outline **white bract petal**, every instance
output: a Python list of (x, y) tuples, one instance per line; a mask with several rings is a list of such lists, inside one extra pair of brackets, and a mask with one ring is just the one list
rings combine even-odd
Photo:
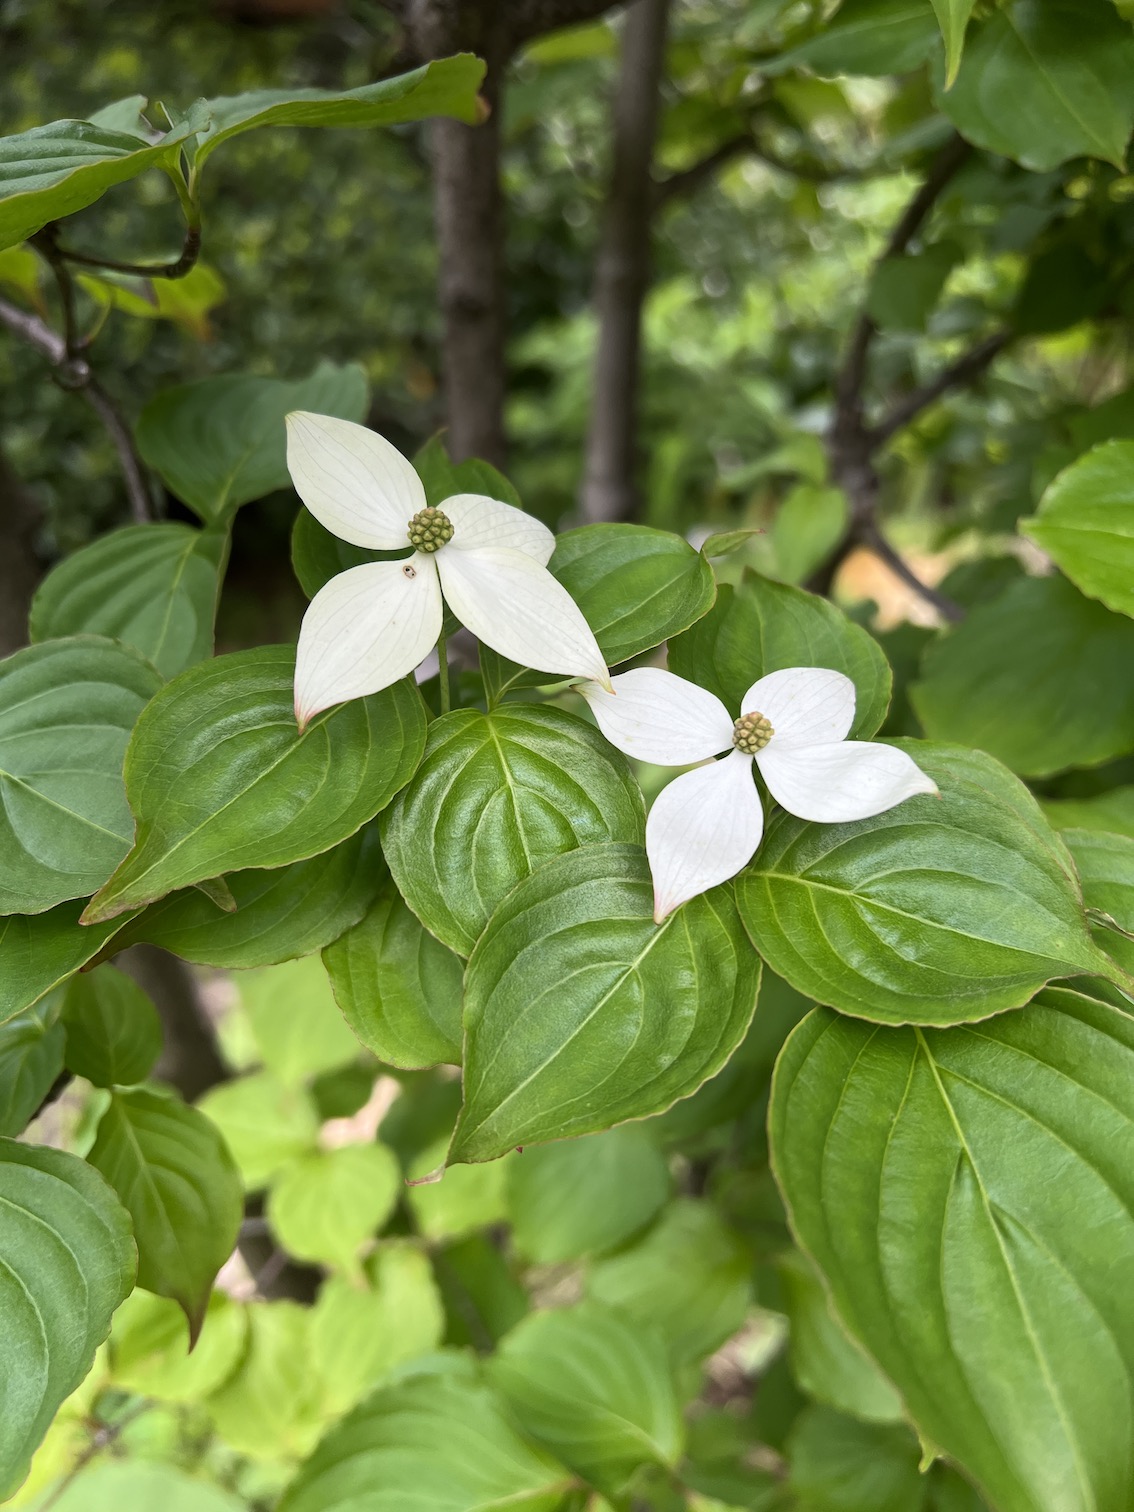
[(521, 551), (545, 567), (555, 549), (555, 535), (540, 521), (513, 506), (486, 496), (474, 494), (458, 494), (448, 498), (439, 506), (454, 527), (452, 546), (463, 549), (499, 546)]
[(840, 672), (825, 668), (793, 668), (772, 672), (759, 680), (744, 694), (740, 714), (759, 712), (769, 720), (774, 732), (770, 746), (810, 746), (843, 740), (850, 731), (855, 714), (856, 692), (853, 681)]
[(298, 410), (287, 415), (287, 465), (296, 490), (306, 507), (334, 536), (371, 550), (390, 550), (408, 546), (408, 524), (412, 516), (426, 506), (425, 490), (414, 468), (390, 442), (360, 424)]
[(405, 561), (364, 564), (335, 576), (318, 592), (305, 613), (299, 636), (295, 682), (295, 713), (301, 729), (319, 712), (341, 702), (380, 691), (414, 670), (436, 642), (442, 626), (443, 608), (438, 576), (432, 559), (420, 553)]
[(638, 668), (612, 678), (610, 693), (595, 683), (583, 684), (578, 690), (586, 698), (606, 739), (629, 756), (660, 765), (684, 766), (699, 762), (728, 748), (732, 744), (733, 721), (723, 703), (714, 694), (670, 672), (656, 668)]
[(824, 823), (848, 822), (880, 814), (914, 795), (938, 793), (937, 786), (904, 751), (882, 744), (843, 742), (815, 745), (807, 748), (781, 747), (775, 740), (755, 758), (771, 794), (782, 807), (799, 818)]
[(733, 750), (726, 758), (680, 775), (664, 789), (652, 807), (646, 826), (646, 848), (654, 883), (655, 919), (659, 923), (682, 903), (737, 874), (753, 856), (762, 838), (763, 815), (751, 768), (751, 758)]
[(500, 547), (456, 549), (451, 543), (435, 554), (444, 594), (454, 614), (477, 638), (507, 658), (534, 669), (563, 676), (578, 676), (609, 682), (609, 676), (602, 654), (587, 622), (569, 594), (547, 570), (521, 551)]

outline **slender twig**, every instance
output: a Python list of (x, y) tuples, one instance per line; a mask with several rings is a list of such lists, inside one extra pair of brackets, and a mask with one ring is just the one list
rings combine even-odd
[(948, 365), (934, 379), (905, 396), (875, 425), (867, 431), (872, 447), (877, 448), (904, 427), (922, 411), (952, 389), (964, 385), (984, 372), (1013, 339), (1014, 332), (1004, 330), (993, 334), (975, 345)]
[(756, 132), (754, 120), (750, 120), (745, 129), (724, 140), (695, 162), (656, 181), (655, 200), (658, 205), (668, 204), (671, 200), (691, 194), (732, 160), (743, 155), (751, 156), (782, 173), (812, 183), (835, 183), (862, 178), (872, 171), (869, 166), (864, 168), (827, 166), (816, 160), (788, 158), (770, 148), (760, 140)]
[(152, 502), (146, 478), (134, 446), (129, 428), (112, 400), (100, 383), (92, 374), (82, 389), (82, 393), (103, 424), (116, 450), (126, 485), (132, 516), (139, 523), (146, 523), (153, 519)]
[(63, 338), (36, 315), (21, 310), (4, 299), (0, 299), (0, 322), (26, 344), (32, 346), (57, 367), (67, 362), (66, 345)]
[(951, 623), (959, 622), (964, 616), (964, 610), (952, 600), (921, 580), (884, 536), (875, 520), (871, 519), (863, 522), (856, 534), (855, 544), (861, 544), (870, 550), (892, 570), (903, 582)]
[(191, 225), (186, 231), (182, 252), (176, 260), (162, 264), (149, 264), (120, 261), (89, 254), (55, 245), (55, 253), (65, 261), (87, 267), (145, 278), (173, 280), (185, 277), (197, 265), (201, 247), (201, 229)]
[(83, 1449), (70, 1470), (39, 1505), (39, 1512), (49, 1512), (56, 1507), (75, 1480), (98, 1455), (115, 1443), (125, 1429), (153, 1405), (148, 1399), (133, 1404), (115, 1423), (99, 1423), (94, 1427), (90, 1443)]

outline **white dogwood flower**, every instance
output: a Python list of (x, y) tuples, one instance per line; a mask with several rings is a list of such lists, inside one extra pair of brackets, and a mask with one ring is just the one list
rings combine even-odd
[[(831, 668), (790, 668), (761, 677), (745, 694), (736, 721), (716, 695), (666, 670), (642, 667), (613, 678), (612, 694), (593, 682), (580, 687), (605, 737), (627, 755), (662, 766), (709, 762), (673, 779), (654, 802), (646, 827), (646, 847), (654, 882), (655, 920), (659, 923), (684, 901), (736, 875), (755, 854), (763, 834), (763, 814), (751, 767), (754, 759), (774, 800), (798, 818), (826, 823), (846, 822), (876, 815), (915, 795), (937, 793), (936, 785), (907, 754), (891, 746), (846, 740), (854, 719), (856, 693), (852, 680)], [(707, 760), (727, 750), (724, 760)]]
[(294, 485), (305, 506), (334, 536), (371, 551), (414, 548), (413, 555), (398, 560), (364, 564), (335, 576), (315, 595), (303, 619), (297, 651), (294, 711), (302, 729), (316, 713), (340, 702), (380, 691), (416, 669), (437, 641), (443, 626), (443, 595), (456, 617), (479, 639), (509, 659), (550, 674), (586, 677), (609, 687), (609, 673), (593, 633), (570, 595), (546, 568), (556, 541), (547, 526), (513, 506), (479, 494), (457, 494), (437, 508), (428, 506), (424, 486), (410, 462), (388, 441), (361, 425), (304, 411), (287, 415), (287, 463)]

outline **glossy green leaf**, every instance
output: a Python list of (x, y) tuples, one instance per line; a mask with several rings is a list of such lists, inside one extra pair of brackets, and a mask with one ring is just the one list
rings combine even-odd
[(215, 1484), (193, 1477), (172, 1465), (139, 1458), (95, 1464), (70, 1483), (51, 1507), (51, 1512), (131, 1512), (135, 1508), (158, 1509), (162, 1512), (245, 1512), (246, 1504)]
[(64, 903), (44, 913), (32, 916), (14, 915), (0, 918), (0, 1024), (28, 1009), (93, 958), (122, 925), (121, 920), (97, 926), (83, 927), (77, 922), (84, 906), (81, 901)]
[(63, 1069), (66, 1033), (59, 1021), (59, 1001), (53, 997), (0, 1024), (0, 1136), (13, 1136), (21, 1134)]
[(213, 1088), (200, 1100), (199, 1107), (219, 1129), (238, 1166), (248, 1191), (263, 1187), (285, 1164), (314, 1150), (319, 1130), (317, 1111), (309, 1094), (302, 1088), (285, 1086), (267, 1072), (248, 1075)]
[(29, 632), (33, 641), (89, 633), (117, 640), (136, 650), (168, 678), (212, 654), (213, 624), (224, 560), (227, 554), (227, 533), (218, 530), (200, 531), (181, 523), (128, 526), (101, 537), (57, 565), (39, 587), (31, 608)]
[(395, 1156), (381, 1144), (357, 1144), (310, 1154), (285, 1167), (271, 1187), (267, 1209), (269, 1222), (282, 1247), (297, 1259), (353, 1271), (358, 1269), (360, 1248), (385, 1224), (402, 1192), (402, 1178)]
[(1083, 596), (1062, 577), (1019, 580), (992, 602), (975, 607), (964, 622), (928, 646), (918, 680), (910, 690), (914, 707), (929, 738), (954, 741), (983, 749), (1026, 777), (1046, 776), (1073, 766), (1091, 766), (1134, 749), (1134, 685), (1128, 673), (1134, 657), (1134, 623)]
[(809, 40), (789, 50), (774, 61), (772, 68), (778, 73), (802, 65), (825, 77), (844, 75), (877, 75), (909, 72), (923, 64), (936, 45), (938, 32), (932, 11), (920, 0), (844, 0), (831, 21)]
[(0, 663), (0, 913), (41, 913), (61, 902), (88, 894), (103, 883), (129, 850), (133, 828), (122, 777), (123, 759), (131, 729), (161, 683), (157, 673), (134, 652), (98, 637), (47, 642), (21, 651)]
[(509, 1163), (507, 1197), (514, 1246), (523, 1257), (538, 1264), (556, 1264), (612, 1250), (633, 1236), (657, 1214), (669, 1195), (670, 1179), (667, 1164), (644, 1126), (630, 1124), (593, 1136), (525, 1149), (522, 1158)]
[(151, 702), (132, 739), (125, 763), (126, 785), (137, 824), (134, 848), (89, 906), (84, 918), (96, 923), (187, 886), (247, 866), (278, 867), (316, 855), (345, 840), (384, 806), (415, 770), (425, 742), (425, 710), (415, 686), (406, 680), (366, 699), (354, 700), (316, 718), (302, 734), (297, 730), (293, 709), (294, 647), (265, 647), (216, 658), (180, 675)]
[(230, 968), (269, 966), (317, 952), (359, 921), (386, 877), (377, 827), (369, 824), (352, 837), (320, 855), (274, 870), (253, 869), (231, 873), (224, 879), (237, 905), (234, 913), (224, 912), (196, 887), (172, 894), (153, 904), (122, 928), (113, 945), (116, 950), (144, 940), (195, 963)]
[(1070, 856), (1023, 785), (982, 753), (918, 742), (893, 742), (910, 753), (939, 784), (940, 797), (919, 796), (871, 819), (843, 825), (810, 825), (782, 812), (773, 817), (756, 860), (737, 882), (737, 905), (752, 938), (772, 969), (811, 999), (880, 1023), (956, 1024), (1021, 1006), (1049, 979), (1081, 973), (1107, 974), (1109, 962), (1091, 941)]
[(444, 1162), (448, 1140), (444, 1137), (425, 1149), (411, 1165), (409, 1174), (414, 1183), (407, 1188), (406, 1199), (418, 1231), (429, 1240), (447, 1240), (460, 1238), (505, 1221), (508, 1216), (506, 1191), (509, 1166), (521, 1156), (510, 1156), (506, 1163), (494, 1162), (483, 1165), (447, 1167), (439, 1180), (422, 1180), (437, 1172)]
[(905, 1427), (862, 1422), (821, 1405), (807, 1408), (794, 1425), (788, 1446), (789, 1484), (800, 1505), (810, 1512), (905, 1512), (926, 1512), (928, 1486), (919, 1466), (920, 1452), (916, 1437)]
[(851, 737), (864, 740), (876, 732), (885, 716), (891, 694), (891, 673), (877, 641), (826, 600), (789, 585), (777, 583), (746, 570), (739, 587), (721, 586), (714, 608), (691, 630), (669, 642), (668, 669), (716, 693), (729, 708), (739, 712), (741, 699), (753, 682), (770, 672), (797, 666), (827, 667), (842, 672), (855, 682), (858, 702)]
[(256, 1457), (303, 1458), (314, 1448), (324, 1423), (321, 1382), (311, 1368), (310, 1343), (312, 1328), (312, 1309), (291, 1301), (274, 1301), (270, 1303), (254, 1302), (247, 1307), (248, 1345), (236, 1371), (204, 1404), (219, 1438), (228, 1449)]
[(1033, 539), (1083, 592), (1117, 612), (1134, 617), (1134, 441), (1111, 441), (1090, 451), (1056, 478), (1041, 497), (1037, 515), (1021, 522), (1021, 530)]
[(975, 5), (975, 0), (932, 0), (945, 45), (946, 63), (946, 88), (951, 87), (956, 78), (963, 52), (966, 31)]
[(66, 988), (63, 1003), (63, 1021), (66, 1031), (66, 1065), (71, 1072), (101, 1087), (132, 1086), (144, 1080), (152, 1072), (162, 1048), (162, 1026), (153, 1002), (138, 984), (116, 967), (105, 963), (89, 973), (74, 976)]
[(489, 1366), (489, 1379), (502, 1392), (524, 1433), (547, 1447), (588, 1482), (611, 1495), (619, 1495), (642, 1464), (674, 1465), (681, 1455), (684, 1435), (680, 1408), (662, 1335), (629, 1315), (591, 1300), (571, 1307), (535, 1312), (507, 1336)]
[(175, 163), (179, 144), (191, 133), (190, 123), (184, 123), (153, 144), (118, 130), (79, 120), (62, 120), (0, 139), (0, 249), (17, 245), (51, 221), (58, 220), (90, 205), (114, 185), (133, 178), (149, 168)]
[(192, 1339), (198, 1335), (216, 1274), (233, 1251), (243, 1215), (242, 1185), (234, 1160), (217, 1128), (206, 1116), (171, 1094), (140, 1090), (113, 1092), (88, 1158), (107, 1180), (132, 1218), (139, 1259), (138, 1285), (177, 1302), (186, 1313)]
[(581, 846), (608, 841), (640, 841), (644, 832), (644, 803), (628, 762), (587, 721), (550, 706), (514, 704), (484, 714), (474, 710), (458, 710), (430, 724), (424, 759), (407, 788), (396, 798), (381, 821), (383, 844), (391, 872), (405, 900), (429, 930), (459, 955), (468, 955), (500, 900), (546, 859)]
[(488, 1161), (517, 1146), (588, 1133), (663, 1110), (720, 1070), (744, 1035), (755, 1005), (760, 975), (758, 959), (747, 943), (729, 891), (721, 887), (698, 897), (658, 926), (652, 920), (652, 886), (644, 853), (633, 845), (593, 845), (547, 862), (503, 900), (478, 943), (466, 972), (464, 1101), (449, 1155), (451, 1161)]
[(329, 1278), (321, 1288), (311, 1316), (311, 1361), (322, 1379), (329, 1410), (338, 1415), (351, 1409), (397, 1368), (440, 1345), (444, 1329), (444, 1312), (427, 1256), (415, 1244), (395, 1241), (382, 1243), (363, 1265), (362, 1281), (342, 1275)]
[(98, 1173), (74, 1155), (0, 1139), (0, 1198), (5, 1214), (0, 1231), (0, 1312), (4, 1319), (4, 1348), (0, 1358), (0, 1497), (10, 1496), (25, 1478), (31, 1456), (65, 1398), (81, 1383), (110, 1327), (112, 1313), (134, 1286), (135, 1259), (128, 1215)]
[(361, 423), (369, 401), (365, 375), (359, 366), (338, 366), (325, 360), (309, 377), (294, 382), (251, 375), (223, 375), (178, 386), (158, 393), (144, 407), (136, 428), (136, 442), (145, 461), (159, 473), (169, 489), (207, 523), (223, 519), (242, 504), (289, 485), (284, 417), (290, 410), (305, 409)]
[(342, 1019), (318, 956), (311, 957), (241, 974), (234, 979), (265, 1067), (284, 1085), (298, 1086), (320, 1075), (351, 1064), (358, 1058), (358, 1044)]
[(442, 1063), (460, 1064), (463, 962), (429, 933), (405, 904), (392, 883), (387, 883), (368, 915), (323, 951), (323, 959), (337, 1003), (358, 1040), (384, 1063), (405, 1069), (419, 1069)]
[(1134, 69), (1134, 37), (1109, 0), (1008, 0), (971, 29), (960, 70), (952, 86), (937, 102), (966, 138), (979, 147), (1013, 158), (1025, 168), (1044, 173), (1079, 155), (1099, 157), (1122, 169), (1134, 119), (1134, 98), (1128, 84)]
[(448, 116), (472, 125), (483, 119), (477, 92), (485, 72), (485, 64), (469, 53), (440, 59), (412, 71), (350, 90), (301, 89), (252, 91), (236, 96), (213, 98), (203, 103), (210, 121), (202, 135), (195, 157), (199, 167), (220, 144), (246, 131), (267, 126), (368, 127), (406, 123), (434, 116)]
[(873, 1423), (899, 1422), (903, 1416), (901, 1398), (875, 1365), (846, 1332), (832, 1310), (823, 1283), (808, 1258), (795, 1249), (779, 1257), (778, 1267), (790, 1329), (790, 1361), (793, 1375), (805, 1394), (844, 1413)]
[(129, 1391), (163, 1402), (199, 1402), (222, 1386), (235, 1372), (248, 1344), (247, 1311), (218, 1289), (210, 1298), (200, 1335), (190, 1353), (190, 1338), (184, 1314), (174, 1301), (137, 1288), (115, 1315), (109, 1346), (109, 1363), (113, 1384)]
[(679, 1365), (701, 1362), (742, 1327), (752, 1299), (752, 1258), (743, 1243), (724, 1223), (710, 1204), (681, 1198), (665, 1208), (660, 1219), (637, 1243), (593, 1264), (586, 1282), (587, 1295), (630, 1314), (642, 1323), (660, 1329), (667, 1340), (671, 1358)]
[(773, 1158), (797, 1236), (825, 1274), (840, 1314), (898, 1387), (923, 1438), (957, 1460), (1001, 1512), (1048, 1512), (1054, 1504), (1079, 1509), (1126, 1506), (1134, 1495), (1134, 1412), (1130, 1381), (1134, 1350), (1134, 1287), (1127, 1284), (1134, 1241), (1134, 1021), (1120, 1011), (1063, 989), (1048, 989), (1026, 1011), (947, 1031), (878, 1028), (817, 1010), (794, 1032), (777, 1068), (771, 1115)]
[(1089, 911), (1096, 943), (1134, 979), (1134, 838), (1090, 830), (1071, 829), (1063, 831), (1063, 838), (1072, 854), (1081, 881), (1084, 901)]
[(420, 1376), (379, 1390), (326, 1437), (283, 1495), (278, 1512), (372, 1512), (404, 1512), (415, 1503), (431, 1512), (482, 1512), (507, 1507), (512, 1512), (557, 1512), (573, 1480), (566, 1468), (519, 1436), (495, 1395), (477, 1381), (451, 1373)]

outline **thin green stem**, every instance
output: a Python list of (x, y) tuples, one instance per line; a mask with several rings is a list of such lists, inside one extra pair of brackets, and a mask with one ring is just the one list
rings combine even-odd
[(447, 656), (447, 639), (443, 629), (438, 637), (437, 646), (439, 665), (439, 677), (440, 709), (442, 716), (450, 711), (451, 703), (449, 666)]

